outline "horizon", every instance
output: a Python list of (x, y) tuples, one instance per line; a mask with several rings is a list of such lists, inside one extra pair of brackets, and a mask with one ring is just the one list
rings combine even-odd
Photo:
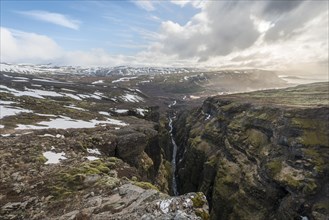
[(1, 1), (1, 63), (27, 63), (32, 64), (49, 63), (59, 66), (103, 67), (127, 66), (136, 67), (161, 67), (242, 69), (291, 70), (303, 70), (308, 69), (323, 75), (328, 75), (328, 1), (185, 1), (53, 1), (49, 2), (39, 1)]

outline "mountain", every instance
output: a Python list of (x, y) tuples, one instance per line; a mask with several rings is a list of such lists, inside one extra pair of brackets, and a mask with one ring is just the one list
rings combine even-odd
[(202, 69), (192, 68), (183, 68), (161, 67), (131, 67), (127, 66), (107, 67), (90, 67), (68, 66), (54, 66), (49, 64), (45, 65), (21, 64), (16, 64), (0, 63), (0, 70), (3, 72), (17, 73), (28, 74), (73, 74), (92, 75), (99, 76), (122, 75), (143, 75), (147, 74), (151, 75), (162, 74), (188, 73), (200, 71)]

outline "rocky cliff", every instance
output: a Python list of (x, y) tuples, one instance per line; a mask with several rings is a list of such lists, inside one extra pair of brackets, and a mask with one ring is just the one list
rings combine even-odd
[(179, 148), (178, 161), (178, 189), (181, 194), (196, 191), (201, 191), (207, 196), (211, 210), (211, 219), (327, 219), (329, 215), (329, 145), (328, 137), (329, 133), (328, 119), (329, 115), (328, 90), (328, 83), (317, 83), (308, 85), (279, 90), (271, 90), (207, 98), (202, 106), (190, 112), (182, 112), (175, 123), (175, 137)]
[(131, 219), (135, 218), (148, 219), (205, 219), (209, 217), (206, 197), (201, 193), (192, 193), (173, 198), (163, 192), (169, 192), (170, 167), (162, 157), (161, 146), (166, 142), (162, 142), (163, 128), (157, 124), (149, 121), (136, 119), (138, 123), (119, 129), (103, 126), (87, 129), (50, 129), (30, 131), (0, 138), (0, 219), (74, 219), (78, 220), (89, 219)]

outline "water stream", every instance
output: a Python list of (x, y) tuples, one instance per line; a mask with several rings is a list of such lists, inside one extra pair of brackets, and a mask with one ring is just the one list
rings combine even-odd
[[(171, 163), (172, 167), (172, 176), (173, 174), (172, 181), (172, 189), (174, 196), (176, 196), (178, 195), (176, 175), (176, 161), (177, 149), (177, 145), (175, 141), (172, 133), (173, 129), (173, 116), (171, 115), (169, 115), (169, 125), (170, 131), (169, 129), (172, 144), (173, 146), (172, 159)], [(173, 103), (168, 106), (170, 108), (176, 104), (176, 101), (173, 102)]]

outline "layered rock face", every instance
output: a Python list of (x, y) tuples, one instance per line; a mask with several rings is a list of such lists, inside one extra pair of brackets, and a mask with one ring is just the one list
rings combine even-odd
[(303, 219), (326, 219), (329, 215), (329, 145), (328, 140), (329, 130), (328, 83), (319, 83), (306, 86), (299, 86), (291, 89), (266, 91), (208, 98), (201, 107), (189, 112), (181, 113), (175, 124), (176, 141), (179, 146), (178, 165), (178, 189), (181, 194), (193, 191), (201, 191), (207, 196), (211, 210), (211, 219)]

